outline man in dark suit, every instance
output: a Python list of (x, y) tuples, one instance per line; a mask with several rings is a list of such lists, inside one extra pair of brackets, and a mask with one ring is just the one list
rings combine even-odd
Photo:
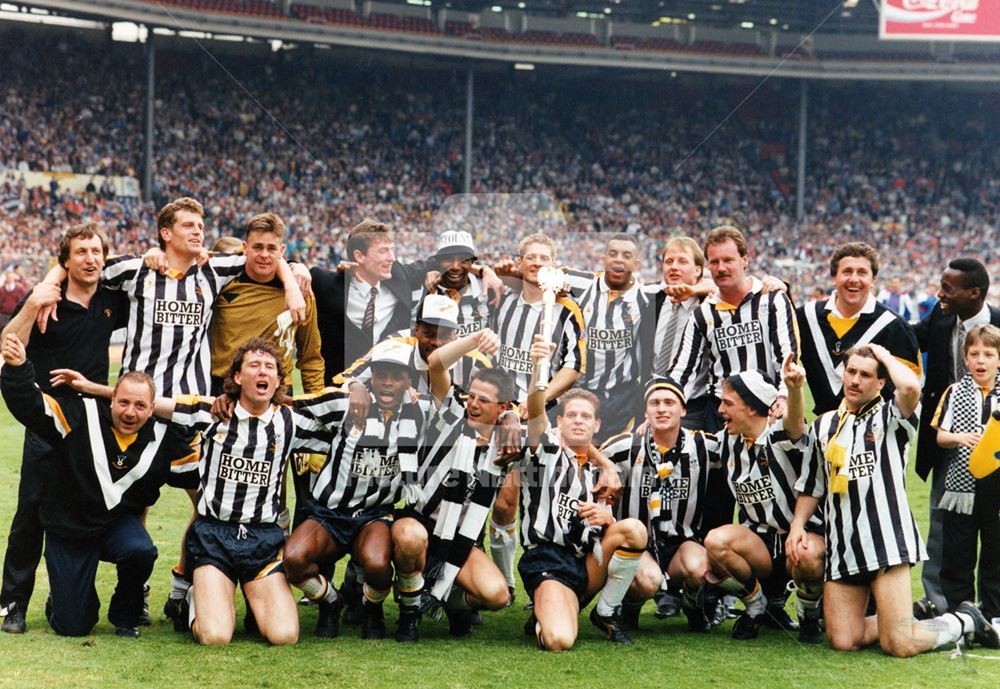
[(325, 364), (324, 382), (329, 385), (334, 377), (387, 335), (410, 327), (413, 308), (420, 295), (427, 270), (437, 270), (437, 262), (428, 261), (405, 265), (395, 262), (392, 235), (389, 226), (366, 218), (349, 232), (347, 246), (347, 259), (356, 265), (352, 269), (340, 272), (314, 267), (310, 270), (313, 278), (312, 288), (316, 298), (322, 353)]
[(926, 379), (924, 384), (918, 441), (916, 472), (924, 481), (931, 475), (930, 522), (927, 544), (929, 560), (923, 564), (922, 581), (926, 597), (914, 604), (914, 613), (918, 618), (933, 617), (932, 603), (941, 613), (948, 608), (941, 589), (940, 576), (943, 537), (942, 515), (938, 507), (944, 488), (945, 471), (950, 451), (939, 447), (936, 441), (936, 430), (930, 426), (941, 396), (948, 386), (958, 380), (965, 372), (962, 353), (966, 333), (975, 325), (991, 324), (1000, 326), (1000, 310), (986, 304), (989, 285), (989, 276), (984, 265), (976, 259), (964, 257), (952, 260), (942, 275), (938, 303), (929, 314), (914, 327), (920, 348), (927, 354)]

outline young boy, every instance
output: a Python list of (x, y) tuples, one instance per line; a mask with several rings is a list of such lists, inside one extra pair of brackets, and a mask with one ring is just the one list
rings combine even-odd
[(975, 600), (974, 573), (977, 555), (977, 534), (981, 543), (978, 568), (979, 590), (984, 615), (988, 620), (1000, 616), (1000, 473), (994, 473), (977, 481), (969, 471), (969, 457), (979, 441), (984, 427), (1000, 396), (1000, 329), (991, 325), (980, 325), (972, 328), (966, 337), (964, 345), (964, 360), (967, 373), (947, 389), (940, 402), (932, 423), (937, 430), (937, 443), (944, 448), (954, 448), (946, 473), (945, 488), (939, 507), (943, 511), (945, 538), (941, 572), (942, 589), (951, 611), (964, 600)]

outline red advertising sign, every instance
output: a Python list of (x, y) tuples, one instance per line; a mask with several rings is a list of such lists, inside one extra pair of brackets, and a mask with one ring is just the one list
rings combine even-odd
[(880, 15), (880, 38), (904, 40), (1000, 41), (1000, 0), (882, 0)]

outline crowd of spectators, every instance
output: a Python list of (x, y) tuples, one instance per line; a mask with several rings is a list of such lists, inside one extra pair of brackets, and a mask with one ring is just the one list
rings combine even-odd
[[(103, 222), (117, 251), (142, 251), (154, 242), (153, 209), (176, 196), (191, 195), (205, 203), (210, 237), (239, 233), (248, 216), (265, 209), (281, 213), (290, 227), (289, 253), (309, 263), (336, 264), (347, 229), (369, 215), (408, 233), (398, 245), (402, 259), (431, 254), (436, 229), (469, 217), (481, 258), (498, 259), (514, 250), (518, 236), (538, 228), (567, 231), (560, 259), (569, 265), (592, 266), (601, 240), (592, 233), (633, 232), (645, 237), (644, 276), (657, 279), (656, 252), (663, 239), (678, 233), (700, 237), (713, 225), (730, 222), (752, 237), (752, 269), (784, 277), (802, 299), (829, 282), (826, 261), (834, 245), (847, 240), (869, 240), (883, 253), (882, 278), (900, 277), (906, 289), (920, 294), (954, 255), (967, 254), (984, 259), (995, 275), (1000, 269), (995, 252), (1000, 195), (998, 134), (989, 124), (997, 109), (990, 93), (935, 85), (812, 85), (804, 220), (794, 219), (798, 84), (772, 80), (743, 102), (756, 83), (711, 77), (511, 74), (505, 71), (477, 75), (472, 184), (475, 193), (494, 194), (490, 212), (450, 215), (463, 180), (465, 70), (426, 70), (332, 57), (325, 51), (280, 51), (265, 57), (214, 57), (203, 51), (158, 50), (152, 204), (116, 197), (99, 187), (75, 194), (60, 188), (26, 188), (18, 174), (24, 170), (141, 177), (145, 58), (139, 45), (88, 41), (68, 33), (34, 37), (7, 31), (0, 40), (0, 269), (17, 265), (33, 280), (47, 267), (49, 247), (68, 224), (90, 218)], [(542, 201), (516, 201), (518, 194), (539, 195)]]

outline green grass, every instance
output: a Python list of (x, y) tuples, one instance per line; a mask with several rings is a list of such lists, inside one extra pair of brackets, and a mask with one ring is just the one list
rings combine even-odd
[[(60, 638), (50, 631), (42, 613), (48, 585), (43, 560), (27, 620), (29, 632), (21, 637), (0, 633), (0, 687), (133, 687), (137, 686), (202, 687), (406, 687), (501, 687), (505, 689), (556, 688), (569, 686), (742, 687), (937, 687), (944, 681), (955, 687), (995, 687), (1000, 666), (976, 658), (950, 659), (948, 652), (929, 653), (912, 660), (894, 660), (873, 649), (851, 654), (835, 653), (825, 647), (804, 647), (782, 632), (765, 630), (756, 642), (735, 642), (729, 638), (730, 623), (709, 636), (687, 635), (683, 619), (656, 620), (648, 603), (632, 648), (618, 648), (605, 643), (581, 614), (579, 639), (575, 650), (560, 655), (541, 653), (525, 640), (520, 630), (529, 613), (523, 611), (523, 591), (512, 609), (486, 616), (486, 622), (470, 639), (459, 641), (448, 638), (445, 623), (424, 620), (421, 644), (403, 647), (390, 639), (379, 642), (361, 641), (355, 628), (343, 627), (343, 637), (323, 642), (310, 636), (317, 612), (312, 608), (300, 608), (303, 636), (297, 647), (273, 648), (239, 630), (232, 644), (224, 648), (201, 648), (186, 635), (175, 634), (160, 610), (169, 589), (170, 568), (177, 558), (181, 532), (191, 511), (184, 493), (166, 488), (147, 523), (160, 554), (151, 584), (154, 622), (137, 641), (120, 640), (103, 617), (89, 638)], [(5, 549), (8, 525), (15, 509), (22, 431), (4, 407), (0, 407), (0, 480), (7, 490), (0, 492), (0, 549)], [(921, 526), (926, 524), (928, 486), (911, 475), (909, 500)], [(97, 580), (104, 613), (113, 588), (114, 568), (102, 563)], [(395, 605), (386, 604), (391, 629), (396, 617)], [(914, 596), (919, 595), (919, 569), (913, 570)], [(1000, 659), (1000, 653), (976, 650), (975, 654)]]

